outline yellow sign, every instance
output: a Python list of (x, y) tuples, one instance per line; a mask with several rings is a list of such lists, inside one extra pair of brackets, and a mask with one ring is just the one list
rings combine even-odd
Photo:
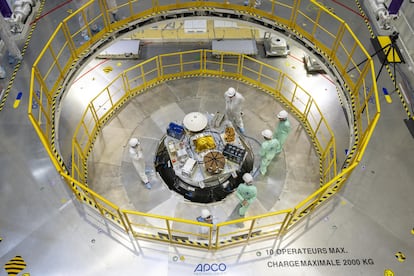
[(402, 62), (397, 50), (396, 50), (392, 44), (391, 40), (389, 36), (378, 36), (377, 38), (380, 45), (385, 55), (387, 55), (386, 58), (389, 63), (398, 63)]

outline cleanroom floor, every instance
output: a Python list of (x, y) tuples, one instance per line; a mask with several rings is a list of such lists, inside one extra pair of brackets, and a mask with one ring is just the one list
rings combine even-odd
[[(145, 241), (136, 241), (106, 225), (99, 214), (77, 201), (55, 169), (27, 118), (30, 67), (55, 28), (73, 6), (69, 1), (59, 0), (46, 2), (21, 66), (14, 75), (0, 82), (4, 88), (11, 84), (4, 107), (0, 112), (0, 275), (7, 275), (5, 268), (15, 256), (21, 256), (26, 266), (20, 275), (133, 275), (144, 273), (150, 275), (187, 275), (214, 274), (219, 272), (201, 271), (201, 267), (217, 267), (224, 275), (383, 275), (388, 269), (398, 275), (410, 275), (414, 269), (412, 259), (414, 255), (413, 214), (414, 142), (403, 121), (406, 116), (397, 94), (390, 94), (393, 101), (389, 105), (381, 94), (381, 117), (362, 160), (340, 193), (278, 241), (260, 241), (213, 252)], [(139, 136), (145, 145), (146, 165), (151, 168), (155, 148), (170, 121), (182, 119), (185, 114), (194, 111), (213, 113), (224, 109), (223, 93), (231, 86), (237, 88), (246, 98), (244, 113), (246, 132), (254, 149), (259, 149), (256, 141), (261, 141), (260, 132), (265, 128), (273, 129), (276, 124), (275, 114), (283, 108), (268, 95), (249, 86), (230, 80), (210, 78), (197, 78), (166, 82), (132, 99), (107, 124), (97, 139), (89, 162), (90, 184), (93, 189), (125, 208), (163, 215), (195, 219), (206, 205), (220, 222), (234, 218), (237, 201), (232, 194), (222, 201), (203, 205), (187, 201), (167, 188), (156, 174), (152, 174), (153, 189), (149, 190), (141, 185), (127, 154), (127, 142), (131, 136)], [(319, 184), (319, 164), (311, 142), (297, 120), (291, 115), (292, 131), (280, 158), (274, 161), (265, 177), (257, 175), (255, 181), (259, 191), (257, 199), (248, 211), (248, 215), (291, 207), (315, 190)], [(106, 61), (91, 59), (78, 72), (60, 106), (59, 140), (63, 157), (69, 158), (71, 135), (87, 101), (116, 75), (137, 61)], [(303, 50), (292, 43), (292, 53), (285, 59), (265, 59), (261, 52), (258, 58), (274, 63), (296, 78), (300, 78), (303, 86), (311, 90), (326, 116), (339, 142), (338, 159), (343, 160), (349, 141), (349, 132), (333, 80), (327, 75), (307, 75), (302, 60)], [(358, 5), (352, 0), (324, 1), (356, 31), (369, 52), (373, 51), (365, 21), (358, 13)], [(161, 43), (149, 42), (143, 52), (144, 56), (199, 47), (193, 44)], [(383, 73), (378, 81), (378, 88), (386, 87), (391, 91), (393, 85), (388, 75)], [(19, 106), (14, 106), (16, 96), (20, 91), (24, 94)], [(8, 70), (14, 70), (13, 66), (5, 64)], [(112, 71), (102, 70), (110, 65)]]

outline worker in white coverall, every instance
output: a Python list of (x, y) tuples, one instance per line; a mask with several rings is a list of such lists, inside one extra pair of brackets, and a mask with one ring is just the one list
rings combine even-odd
[(131, 138), (129, 141), (129, 154), (132, 160), (132, 162), (139, 176), (140, 176), (141, 180), (145, 185), (147, 189), (151, 189), (152, 187), (146, 174), (145, 173), (145, 160), (143, 154), (142, 148), (140, 144), (140, 141), (136, 138)]
[(256, 199), (257, 195), (257, 189), (253, 184), (253, 178), (251, 174), (249, 173), (245, 173), (242, 178), (244, 182), (239, 185), (236, 191), (236, 195), (239, 199), (240, 203), (239, 213), (240, 217), (244, 217), (247, 210), (252, 202)]
[[(80, 12), (78, 14), (78, 19), (80, 28), (82, 29), (81, 33), (82, 36), (85, 41), (90, 40), (87, 28), (83, 29), (82, 28), (85, 26), (85, 20), (84, 16), (88, 22), (91, 18), (92, 13), (93, 15), (93, 3), (86, 8), (83, 9), (84, 13)], [(73, 0), (73, 4), (74, 3), (77, 10), (78, 10), (90, 0)], [(96, 31), (99, 29), (98, 28), (97, 24), (92, 24), (91, 29), (92, 31)]]
[[(209, 210), (207, 209), (202, 209), (201, 214), (198, 218), (197, 216), (197, 221), (200, 222), (211, 224), (213, 224), (213, 217)], [(205, 234), (206, 235), (209, 233), (210, 227), (202, 226), (200, 226), (199, 233), (203, 235), (202, 238), (205, 238)], [(215, 229), (216, 228), (213, 228), (213, 232)]]
[[(6, 50), (7, 48), (9, 55), (9, 56), (15, 59), (20, 60), (23, 58), (20, 50), (13, 36), (10, 31), (10, 26), (4, 18), (2, 14), (0, 14), (0, 41), (3, 41)], [(4, 76), (1, 78), (5, 78), (5, 73), (7, 72), (3, 71)], [(10, 62), (8, 63), (12, 63), (14, 62)], [(0, 68), (2, 68), (1, 65)]]
[[(92, 4), (87, 7), (83, 9), (84, 13), (80, 12), (78, 15), (78, 19), (80, 27), (82, 29), (85, 25), (85, 18), (87, 22), (88, 22), (94, 18), (94, 4)], [(116, 15), (117, 9), (113, 10), (111, 9), (116, 8), (117, 4), (115, 0), (107, 0), (107, 6), (108, 8), (111, 12), (113, 17), (116, 17)], [(88, 0), (73, 0), (73, 1), (75, 5), (76, 9), (79, 9), (88, 2), (90, 1)], [(83, 29), (81, 33), (82, 36), (85, 41), (90, 40), (89, 36), (88, 31), (87, 29)], [(95, 33), (99, 31), (99, 26), (95, 23), (94, 23), (90, 25), (91, 32)], [(113, 19), (116, 20), (115, 18)], [(115, 12), (115, 16), (114, 15)]]
[(279, 142), (276, 138), (273, 138), (273, 134), (271, 130), (267, 129), (262, 131), (262, 136), (264, 137), (265, 141), (261, 144), (261, 148), (259, 154), (260, 154), (261, 160), (260, 171), (262, 175), (265, 175), (267, 171), (267, 168), (270, 163), (274, 158), (275, 156), (279, 155), (282, 150), (282, 148)]
[(288, 119), (288, 114), (284, 109), (277, 114), (277, 118), (279, 119), (279, 122), (273, 134), (273, 138), (276, 138), (279, 142), (281, 147), (283, 147), (283, 146), (286, 141), (291, 129), (291, 127), (290, 123)]
[(117, 9), (117, 4), (116, 0), (106, 0), (108, 10), (109, 10), (112, 16), (114, 21), (118, 21), (119, 19), (117, 15), (118, 10)]
[(232, 87), (230, 87), (224, 94), (226, 106), (225, 108), (227, 119), (233, 122), (238, 128), (241, 133), (244, 134), (244, 126), (242, 118), (242, 106), (245, 100), (243, 96)]

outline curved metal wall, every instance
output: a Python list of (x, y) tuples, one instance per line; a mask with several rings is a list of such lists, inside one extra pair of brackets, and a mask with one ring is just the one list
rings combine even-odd
[[(118, 9), (131, 16), (114, 23), (110, 22), (110, 12), (106, 8), (106, 1), (90, 1), (87, 5), (64, 20), (58, 27), (35, 62), (32, 69), (30, 101), (36, 102), (39, 107), (35, 110), (29, 105), (29, 117), (52, 161), (78, 199), (97, 209), (101, 214), (137, 237), (153, 239), (198, 247), (218, 249), (229, 244), (242, 243), (250, 240), (281, 235), (320, 204), (335, 194), (342, 186), (360, 160), (378, 119), (380, 113), (373, 63), (371, 58), (346, 23), (314, 1), (294, 1), (290, 4), (272, 0), (270, 11), (259, 10), (249, 6), (226, 4), (226, 2), (180, 1), (167, 5), (160, 5), (157, 0), (147, 7), (143, 3), (135, 1), (119, 1)], [(209, 76), (233, 78), (254, 85), (271, 94), (288, 106), (302, 122), (313, 142), (320, 159), (321, 188), (306, 199), (290, 209), (219, 224), (214, 237), (211, 227), (207, 242), (203, 243), (178, 238), (184, 235), (196, 237), (197, 233), (182, 233), (171, 228), (171, 222), (196, 225), (201, 223), (181, 219), (165, 217), (121, 209), (115, 204), (108, 201), (88, 188), (86, 184), (86, 162), (96, 136), (107, 120), (131, 97), (165, 80), (195, 76)], [(89, 104), (76, 131), (72, 148), (71, 172), (66, 166), (56, 147), (55, 134), (55, 111), (69, 78), (86, 57), (94, 51), (102, 41), (137, 26), (174, 15), (204, 15), (220, 11), (237, 18), (249, 17), (266, 26), (286, 29), (319, 51), (334, 67), (339, 84), (346, 90), (345, 96), (352, 113), (354, 140), (344, 165), (340, 170), (336, 168), (335, 155), (335, 140), (326, 121), (311, 97), (294, 104), (295, 93), (308, 94), (293, 80), (277, 69), (249, 57), (241, 56), (231, 62), (222, 58), (213, 61), (208, 58), (210, 52), (205, 50), (177, 53), (155, 57), (136, 66), (142, 71), (141, 79), (134, 79), (134, 87), (128, 75), (128, 70), (119, 75), (113, 82), (122, 83), (123, 90), (112, 88), (111, 84)], [(226, 233), (221, 227), (242, 221), (252, 224), (247, 233)], [(86, 22), (84, 29), (70, 29), (71, 23), (80, 13)], [(91, 39), (79, 47), (75, 42), (83, 32), (87, 32)], [(95, 34), (91, 31), (94, 23), (105, 27)], [(154, 224), (139, 224), (139, 217), (145, 217)], [(105, 106), (107, 111), (94, 105), (96, 101)], [(371, 97), (375, 97), (375, 105), (367, 105)], [(260, 230), (255, 225), (258, 220), (262, 221)], [(165, 68), (176, 67), (175, 74)], [(362, 65), (357, 63), (364, 59), (368, 61)], [(225, 74), (221, 69), (226, 66)], [(332, 17), (336, 23), (332, 25)]]

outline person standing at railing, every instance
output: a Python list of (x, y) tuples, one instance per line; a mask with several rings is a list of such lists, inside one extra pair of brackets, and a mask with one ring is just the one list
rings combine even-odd
[(119, 19), (117, 15), (118, 10), (117, 9), (117, 4), (116, 0), (106, 0), (108, 10), (110, 10), (112, 16), (114, 21), (118, 21)]
[(249, 173), (245, 173), (242, 178), (244, 182), (239, 185), (236, 191), (236, 195), (240, 202), (240, 204), (239, 213), (240, 217), (244, 217), (251, 203), (256, 199), (257, 195), (257, 189), (253, 184), (253, 178), (251, 174)]
[[(201, 214), (198, 218), (197, 216), (197, 221), (200, 222), (211, 224), (213, 224), (213, 216), (209, 210), (207, 209), (202, 209)], [(200, 225), (199, 232), (199, 233), (203, 235), (201, 238), (205, 239), (205, 235), (209, 234), (210, 228), (211, 227), (201, 226)], [(215, 230), (214, 226), (213, 228), (213, 232)]]
[(245, 130), (244, 131), (244, 126), (242, 118), (242, 106), (245, 100), (245, 98), (238, 92), (232, 87), (230, 87), (224, 94), (226, 107), (225, 108), (227, 119), (233, 122), (238, 128), (241, 133), (244, 134)]
[(263, 175), (265, 175), (267, 171), (267, 168), (271, 161), (278, 155), (279, 155), (282, 150), (282, 148), (278, 140), (278, 139), (272, 137), (274, 136), (271, 130), (267, 129), (262, 131), (262, 136), (264, 137), (265, 141), (261, 144), (261, 148), (259, 153), (261, 158), (260, 173)]
[[(85, 18), (83, 17), (86, 17), (86, 21), (92, 20), (93, 16), (93, 5), (95, 4), (92, 4), (82, 10), (85, 12), (79, 12), (78, 14), (78, 18), (79, 24), (81, 29), (82, 28), (86, 25), (85, 22)], [(73, 0), (74, 3), (77, 10), (78, 10), (90, 0)], [(86, 28), (82, 30), (81, 34), (84, 40), (86, 41), (90, 40), (88, 32)], [(94, 23), (90, 25), (90, 27), (92, 32), (95, 33), (99, 31), (99, 29), (98, 24)]]
[[(254, 6), (255, 8), (260, 6), (262, 4), (262, 0), (255, 0), (254, 2)], [(245, 0), (244, 2), (244, 6), (248, 6), (250, 4), (250, 0)]]
[(286, 141), (289, 134), (291, 130), (291, 126), (289, 121), (288, 119), (288, 115), (287, 111), (283, 110), (277, 114), (277, 118), (279, 119), (279, 122), (273, 134), (273, 138), (276, 138), (279, 142), (281, 147), (283, 147), (283, 146)]
[(143, 154), (142, 148), (140, 144), (140, 141), (136, 138), (131, 138), (129, 141), (129, 154), (132, 160), (132, 162), (139, 176), (140, 176), (141, 180), (145, 185), (147, 189), (151, 189), (153, 187), (152, 186), (146, 174), (145, 173), (145, 160)]

